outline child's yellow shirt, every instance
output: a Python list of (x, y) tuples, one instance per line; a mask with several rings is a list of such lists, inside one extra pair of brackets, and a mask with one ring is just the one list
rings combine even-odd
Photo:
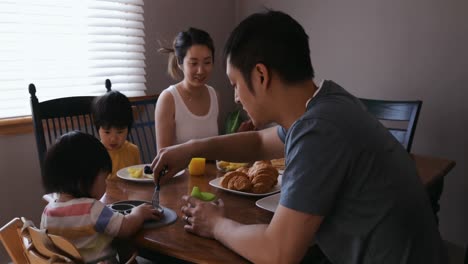
[(112, 161), (112, 172), (107, 179), (114, 180), (118, 178), (116, 174), (118, 170), (129, 166), (141, 164), (140, 154), (139, 150), (137, 146), (125, 140), (125, 142), (120, 149), (114, 150), (107, 150), (110, 156)]

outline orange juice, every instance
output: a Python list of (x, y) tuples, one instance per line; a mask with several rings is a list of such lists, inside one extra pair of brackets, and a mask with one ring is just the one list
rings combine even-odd
[(195, 157), (197, 158), (192, 158), (192, 159), (188, 167), (189, 169), (189, 173), (192, 175), (203, 175), (205, 171), (205, 163), (206, 159), (205, 158)]

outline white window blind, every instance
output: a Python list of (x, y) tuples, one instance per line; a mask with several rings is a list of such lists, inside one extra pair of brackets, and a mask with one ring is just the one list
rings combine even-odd
[(105, 92), (104, 79), (111, 79), (113, 90), (118, 90), (129, 96), (144, 95), (146, 89), (144, 43), (143, 0), (0, 0), (0, 118), (30, 115), (28, 84), (34, 83), (37, 89), (37, 95), (40, 101), (60, 97), (84, 95), (99, 95)]

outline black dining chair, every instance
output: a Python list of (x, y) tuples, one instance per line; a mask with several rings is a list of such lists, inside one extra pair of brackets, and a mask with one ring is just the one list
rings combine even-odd
[(95, 97), (93, 96), (82, 96), (59, 98), (40, 102), (36, 94), (36, 88), (34, 84), (30, 84), (29, 87), (31, 111), (33, 126), (41, 170), (47, 149), (63, 134), (75, 130), (79, 130), (86, 133), (91, 134), (97, 137), (97, 132), (92, 121), (91, 110), (92, 103)]
[[(46, 151), (61, 135), (70, 131), (77, 130), (87, 133), (99, 138), (98, 133), (94, 125), (91, 109), (95, 96), (80, 96), (59, 98), (40, 102), (36, 94), (36, 88), (34, 84), (29, 84), (29, 92), (31, 96), (31, 108), (35, 138), (36, 138), (37, 148), (41, 170)], [(149, 96), (131, 97), (129, 99), (133, 107), (134, 117), (134, 124), (128, 136), (129, 141), (137, 145), (140, 150), (140, 155), (143, 163), (151, 163), (156, 154), (156, 146), (154, 114), (155, 106), (159, 95), (147, 95)], [(111, 90), (112, 85), (111, 81), (107, 79), (105, 85), (107, 91)]]
[(158, 99), (158, 95), (146, 95), (148, 96), (133, 97), (129, 98), (133, 108), (134, 118), (134, 122), (131, 130), (128, 136), (130, 141), (139, 147), (141, 160), (145, 164), (151, 163), (157, 153), (155, 129), (155, 111), (156, 103)]
[(418, 100), (412, 101), (398, 101), (382, 100), (359, 98), (366, 108), (368, 112), (372, 114), (387, 127), (390, 132), (406, 149), (409, 153), (411, 151), (412, 143), (419, 115), (422, 105), (422, 101)]

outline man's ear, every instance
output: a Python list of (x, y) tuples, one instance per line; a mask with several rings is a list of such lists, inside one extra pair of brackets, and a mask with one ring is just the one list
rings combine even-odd
[(268, 87), (270, 79), (269, 73), (267, 68), (264, 64), (260, 63), (259, 63), (257, 64), (256, 64), (254, 69), (254, 73), (252, 77), (256, 79), (256, 81), (258, 81), (261, 86)]

